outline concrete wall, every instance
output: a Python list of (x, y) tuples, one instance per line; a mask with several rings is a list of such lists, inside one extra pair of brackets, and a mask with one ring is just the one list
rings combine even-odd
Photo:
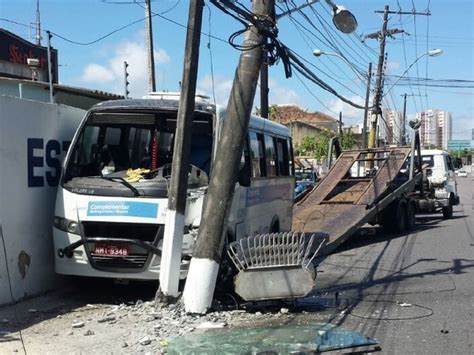
[[(34, 82), (30, 81), (0, 78), (0, 93), (3, 95), (13, 96), (21, 98), (49, 103), (50, 102), (49, 91), (49, 87), (47, 83)], [(98, 103), (105, 100), (113, 99), (114, 97), (110, 95), (108, 98), (105, 94), (103, 98), (90, 96), (80, 93), (68, 92), (61, 88), (55, 87), (54, 96), (54, 102), (60, 104), (76, 107), (86, 110)]]
[(42, 292), (54, 287), (59, 281), (54, 272), (54, 264), (52, 238), (52, 221), (54, 210), (55, 195), (62, 161), (67, 145), (85, 112), (80, 109), (5, 96), (0, 96), (0, 305), (11, 302), (6, 264), (7, 260), (15, 300)]

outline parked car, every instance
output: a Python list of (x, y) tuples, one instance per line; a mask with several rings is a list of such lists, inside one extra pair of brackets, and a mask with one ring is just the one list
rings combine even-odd
[(457, 174), (458, 177), (467, 177), (468, 175), (467, 171), (463, 170), (459, 170)]
[(295, 189), (295, 196), (296, 196), (310, 188), (314, 187), (317, 182), (319, 178), (317, 174), (313, 169), (309, 168), (301, 168), (299, 169), (295, 169), (296, 184)]

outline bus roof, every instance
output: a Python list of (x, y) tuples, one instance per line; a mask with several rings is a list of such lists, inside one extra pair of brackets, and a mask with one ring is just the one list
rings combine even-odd
[[(158, 96), (155, 98), (129, 99), (104, 101), (95, 105), (91, 108), (91, 111), (112, 110), (178, 110), (179, 104), (179, 96), (173, 97)], [(256, 130), (269, 132), (286, 137), (290, 136), (290, 131), (286, 126), (255, 115), (252, 115), (248, 126)], [(216, 107), (214, 104), (209, 103), (204, 100), (196, 100), (195, 105), (195, 111), (210, 114), (216, 114), (216, 110), (219, 117), (225, 117), (226, 108), (221, 106)]]

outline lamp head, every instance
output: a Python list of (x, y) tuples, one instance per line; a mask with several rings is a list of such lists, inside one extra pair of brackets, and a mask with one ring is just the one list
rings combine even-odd
[(324, 52), (320, 49), (316, 49), (313, 51), (313, 55), (317, 57), (318, 57), (324, 54)]
[(443, 50), (441, 49), (432, 49), (428, 51), (428, 55), (432, 57), (441, 55), (443, 52)]
[(344, 33), (348, 34), (354, 32), (358, 25), (357, 21), (354, 15), (349, 11), (342, 6), (338, 5), (333, 5), (333, 22), (337, 29)]

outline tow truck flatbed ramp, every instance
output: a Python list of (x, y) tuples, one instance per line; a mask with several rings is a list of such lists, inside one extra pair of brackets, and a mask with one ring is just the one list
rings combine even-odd
[[(422, 176), (419, 167), (414, 173), (414, 157), (415, 147), (419, 148), (419, 137), (411, 147), (392, 147), (345, 151), (338, 158), (327, 174), (302, 200), (295, 204), (293, 214), (293, 227), (291, 232), (252, 236), (230, 244), (228, 251), (229, 255), (239, 271), (234, 280), (235, 292), (246, 300), (255, 300), (304, 297), (314, 288), (316, 277), (316, 265), (364, 224), (373, 221), (378, 222), (379, 215), (384, 219), (394, 206), (400, 211), (399, 204), (403, 201), (409, 206), (413, 206), (410, 195), (418, 185)], [(403, 166), (412, 152), (409, 166)]]
[[(328, 253), (334, 249), (361, 226), (370, 220), (381, 206), (379, 204), (388, 194), (393, 193), (396, 186), (395, 181), (411, 150), (410, 146), (351, 151), (344, 151), (323, 179), (308, 195), (295, 205), (293, 216), (293, 230), (310, 235), (315, 232), (322, 232), (328, 234), (328, 241), (321, 253)], [(372, 176), (365, 176), (365, 171), (360, 177), (360, 171), (366, 162), (373, 162), (380, 161), (380, 166)], [(355, 165), (357, 172), (356, 176), (351, 176), (351, 170)]]

